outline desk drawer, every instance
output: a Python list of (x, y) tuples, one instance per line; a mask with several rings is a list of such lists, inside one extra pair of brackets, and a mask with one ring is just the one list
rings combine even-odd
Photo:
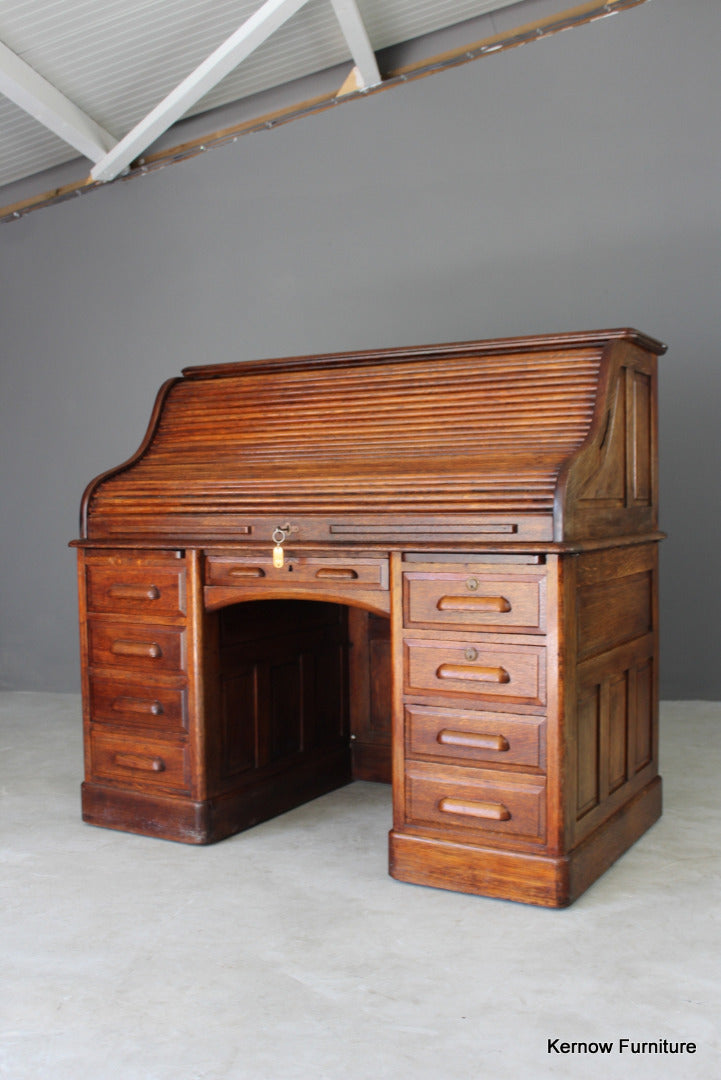
[(405, 708), (405, 733), (407, 754), (411, 757), (444, 759), (449, 762), (520, 766), (539, 769), (545, 767), (545, 717), (515, 715), (504, 712), (460, 711), (422, 706), (410, 705)]
[(87, 568), (88, 611), (139, 615), (145, 617), (182, 615), (185, 611), (185, 576), (182, 569), (159, 566), (110, 566), (89, 564)]
[(188, 727), (187, 704), (187, 689), (152, 684), (147, 680), (135, 681), (91, 675), (90, 682), (90, 714), (92, 722), (183, 734)]
[(540, 778), (509, 779), (508, 774), (450, 766), (432, 766), (413, 762), (406, 770), (406, 818), (409, 824), (456, 830), (479, 832), (537, 843), (545, 842), (545, 782)]
[(407, 571), (404, 575), (404, 625), (408, 627), (474, 629), (494, 632), (545, 633), (545, 573), (497, 574), (465, 568), (461, 570), (427, 571)]
[(481, 640), (462, 641), (431, 639), (407, 639), (404, 643), (405, 689), (407, 693), (424, 692), (465, 695), (480, 699), (513, 701), (542, 706), (546, 700), (545, 651), (543, 647), (486, 643)]
[(96, 667), (110, 667), (133, 671), (181, 673), (185, 666), (185, 631), (178, 629), (134, 622), (123, 623), (119, 621), (91, 618), (88, 622), (88, 649), (89, 663)]
[(168, 740), (139, 738), (94, 730), (90, 735), (90, 758), (92, 779), (99, 782), (106, 781), (144, 790), (172, 791), (187, 793), (190, 785), (190, 774), (188, 748), (182, 743)]
[(371, 589), (388, 590), (388, 563), (386, 559), (364, 558), (328, 558), (293, 555), (290, 549), (284, 553), (284, 567), (274, 567), (270, 553), (252, 556), (209, 555), (206, 565), (205, 580), (206, 585), (225, 586), (254, 585), (264, 581), (270, 584), (290, 583), (321, 588), (337, 585), (367, 590)]

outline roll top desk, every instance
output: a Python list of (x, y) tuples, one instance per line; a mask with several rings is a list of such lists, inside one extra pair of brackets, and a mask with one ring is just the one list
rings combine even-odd
[(551, 906), (567, 906), (646, 830), (661, 813), (657, 725), (657, 489), (656, 358), (665, 347), (636, 331), (624, 329), (188, 368), (161, 387), (143, 444), (130, 460), (92, 481), (83, 498), (78, 552), (86, 775), (82, 790), (83, 817), (93, 824), (190, 843), (215, 842), (356, 778), (393, 781), (390, 874), (404, 881)]

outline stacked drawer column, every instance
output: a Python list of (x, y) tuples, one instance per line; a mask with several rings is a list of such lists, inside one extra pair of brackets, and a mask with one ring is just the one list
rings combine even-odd
[[(476, 892), (525, 898), (528, 859), (535, 865), (557, 847), (558, 803), (548, 785), (549, 701), (555, 713), (558, 702), (556, 638), (548, 639), (549, 570), (544, 556), (478, 556), (455, 557), (406, 555), (401, 566), (401, 639), (402, 687), (398, 686), (396, 737), (403, 741), (402, 777), (400, 754), (396, 756), (396, 818), (391, 840), (391, 872), (400, 879)], [(535, 901), (543, 903), (544, 886), (535, 885)], [(556, 601), (556, 580), (550, 576), (551, 605)]]
[(188, 599), (186, 560), (182, 551), (79, 551), (80, 593), (86, 618), (81, 611), (81, 636), (83, 652), (86, 779), (83, 788), (84, 818), (96, 824), (190, 840), (196, 828), (191, 744), (189, 718), (193, 710), (189, 702)]

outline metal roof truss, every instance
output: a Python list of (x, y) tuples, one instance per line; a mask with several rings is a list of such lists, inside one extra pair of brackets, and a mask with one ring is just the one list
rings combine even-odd
[[(158, 138), (231, 71), (261, 45), (294, 14), (307, 4), (310, 0), (266, 0), (254, 13), (123, 137), (117, 140), (5, 45), (0, 44), (0, 92), (95, 164), (90, 173), (94, 181), (110, 181), (117, 177)], [(355, 0), (329, 0), (355, 63), (356, 85), (361, 88), (379, 84), (381, 80), (373, 49)]]

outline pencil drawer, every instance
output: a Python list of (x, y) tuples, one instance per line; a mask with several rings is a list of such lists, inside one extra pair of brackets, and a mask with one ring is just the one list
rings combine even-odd
[(91, 617), (88, 621), (88, 648), (89, 662), (92, 666), (118, 668), (130, 671), (180, 673), (185, 669), (185, 631), (179, 628), (135, 622), (124, 622)]
[(177, 740), (147, 739), (96, 730), (91, 731), (89, 741), (91, 778), (98, 782), (106, 782), (148, 791), (187, 793), (190, 786), (190, 770), (188, 749), (185, 744)]
[(464, 833), (483, 833), (491, 837), (507, 837), (537, 844), (544, 844), (546, 835), (545, 784), (543, 778), (526, 776), (510, 779), (507, 773), (454, 766), (444, 766), (413, 762), (407, 766), (405, 778), (405, 797), (406, 819), (409, 825), (423, 826)]
[(274, 566), (271, 556), (264, 554), (241, 556), (219, 555), (208, 555), (205, 573), (205, 584), (215, 586), (239, 586), (263, 583), (268, 586), (291, 583), (295, 586), (323, 589), (333, 585), (368, 590), (388, 590), (388, 560), (378, 558), (336, 558), (293, 555), (290, 549), (284, 552), (283, 566)]
[(488, 632), (542, 633), (546, 630), (546, 584), (545, 571), (510, 574), (489, 572), (466, 567), (439, 571), (405, 571), (404, 576), (403, 597), (404, 625), (409, 628), (425, 628), (470, 629)]
[(494, 766), (518, 766), (528, 769), (545, 769), (545, 739), (546, 721), (544, 717), (516, 715), (504, 712), (460, 711), (409, 704), (405, 709), (405, 739), (407, 755), (412, 758), (423, 758), (465, 764), (477, 763)]
[(187, 731), (188, 722), (187, 703), (187, 690), (183, 687), (170, 687), (152, 683), (148, 680), (130, 680), (90, 674), (90, 718), (93, 723), (98, 723), (181, 734)]
[(472, 697), (477, 700), (506, 701), (542, 706), (546, 701), (546, 686), (545, 647), (490, 643), (481, 639), (460, 641), (449, 638), (409, 638), (404, 641), (404, 681), (406, 694), (427, 693)]

